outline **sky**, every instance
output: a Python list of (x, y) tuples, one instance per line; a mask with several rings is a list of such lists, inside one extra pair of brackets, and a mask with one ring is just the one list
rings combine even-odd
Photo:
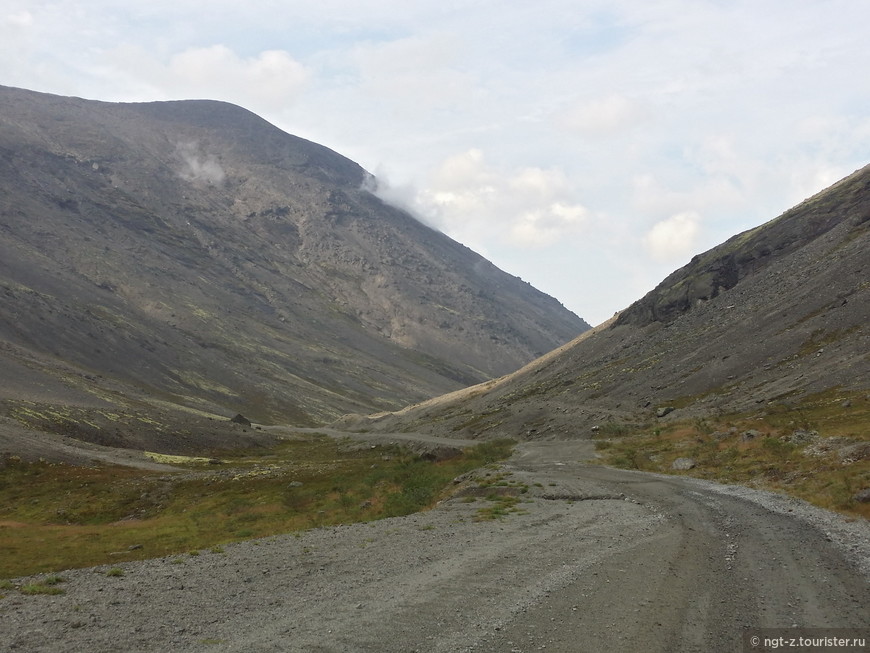
[(594, 326), (641, 297), (672, 271), (731, 236), (765, 222), (870, 162), (870, 3), (865, 0), (297, 0), (148, 0), (0, 0), (0, 84), (51, 93), (122, 102), (201, 98), (224, 100), (251, 110), (287, 132), (320, 143), (356, 161), (378, 178), (378, 194), (550, 295)]

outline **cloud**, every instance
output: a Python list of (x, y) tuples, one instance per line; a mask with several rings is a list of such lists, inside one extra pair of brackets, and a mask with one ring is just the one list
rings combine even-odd
[(577, 200), (571, 184), (561, 170), (529, 167), (511, 171), (500, 171), (488, 164), (481, 150), (473, 148), (449, 157), (435, 170), (422, 190), (412, 183), (394, 184), (382, 169), (377, 171), (377, 185), (372, 191), (386, 202), (408, 211), (424, 224), (440, 230), (463, 242), (470, 242), (481, 251), (500, 245), (519, 250), (544, 248), (579, 233), (588, 223), (590, 212)]
[(563, 237), (582, 225), (588, 213), (586, 209), (579, 205), (566, 204), (562, 202), (555, 202), (546, 206), (523, 213), (514, 220), (510, 229), (510, 238), (515, 244), (523, 246), (532, 245), (538, 247), (542, 247), (556, 243)]
[(218, 186), (222, 184), (226, 176), (225, 172), (216, 158), (212, 155), (202, 155), (198, 143), (179, 143), (176, 148), (176, 153), (180, 160), (180, 167), (178, 173), (181, 178), (191, 183)]
[(673, 215), (666, 219), (655, 224), (647, 233), (644, 238), (644, 247), (656, 262), (670, 262), (685, 257), (694, 252), (699, 232), (700, 216), (691, 210)]
[(366, 178), (363, 183), (363, 189), (372, 193), (386, 203), (410, 213), (419, 221), (432, 228), (439, 229), (439, 225), (433, 221), (428, 213), (421, 209), (418, 190), (411, 182), (396, 183), (390, 179), (389, 173), (384, 167), (377, 168), (373, 177)]
[(418, 121), (422, 112), (443, 109), (466, 103), (474, 87), (473, 78), (461, 68), (461, 54), (465, 49), (461, 40), (451, 34), (435, 33), (397, 39), (380, 43), (363, 43), (355, 47), (349, 60), (354, 67), (360, 90), (380, 106), (414, 116)]
[(215, 45), (207, 48), (191, 49), (172, 56), (167, 69), (172, 74), (172, 83), (181, 85), (187, 89), (194, 89), (224, 94), (231, 89), (255, 97), (261, 102), (276, 106), (291, 99), (299, 93), (307, 78), (306, 69), (283, 50), (266, 50), (254, 57), (242, 58), (224, 45)]
[[(652, 173), (642, 173), (632, 179), (630, 188), (633, 208), (641, 214), (652, 216), (677, 213), (688, 210), (705, 212), (714, 208), (721, 209), (725, 207), (732, 209), (742, 205), (746, 198), (744, 182), (736, 172), (732, 174), (718, 173), (697, 177), (685, 175), (679, 176), (672, 174), (673, 178), (668, 180), (662, 180)], [(755, 164), (750, 160), (746, 160), (746, 168), (751, 169)], [(748, 178), (745, 183), (753, 183)]]
[(0, 83), (13, 85), (18, 84), (24, 85), (27, 79), (33, 75), (29, 70), (34, 54), (37, 30), (33, 14), (26, 9), (4, 13), (0, 11), (0, 60)]
[(2, 22), (9, 26), (19, 28), (27, 28), (32, 26), (34, 21), (33, 16), (31, 13), (25, 10), (23, 10), (16, 12), (5, 15)]
[(555, 115), (556, 126), (565, 130), (587, 136), (610, 136), (633, 128), (648, 118), (648, 110), (639, 102), (620, 94), (614, 93), (592, 99), (585, 99), (577, 102)]
[(498, 242), (520, 249), (545, 247), (579, 232), (587, 222), (588, 211), (578, 200), (572, 185), (561, 170), (530, 167), (504, 171), (488, 165), (481, 150), (473, 148), (445, 159), (435, 172), (426, 188), (418, 193), (415, 200), (416, 212), (452, 236), (476, 242)]
[(471, 148), (459, 154), (451, 156), (444, 160), (437, 169), (432, 182), (436, 188), (444, 189), (448, 192), (478, 193), (491, 191), (496, 176), (488, 168), (484, 160), (484, 153), (479, 148)]
[(112, 68), (111, 76), (125, 81), (130, 90), (127, 94), (139, 99), (182, 99), (197, 98), (223, 100), (239, 104), (254, 111), (267, 114), (282, 111), (299, 99), (309, 80), (309, 71), (284, 50), (266, 50), (245, 58), (225, 45), (218, 44), (199, 48), (189, 48), (164, 56), (136, 46), (121, 46), (109, 52), (106, 58)]

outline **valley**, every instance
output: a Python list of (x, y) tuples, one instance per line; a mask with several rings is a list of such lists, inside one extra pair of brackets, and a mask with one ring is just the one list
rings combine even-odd
[(102, 103), (0, 86), (0, 649), (12, 651), (479, 651), (737, 651), (764, 629), (831, 629), (854, 636), (870, 636), (870, 165), (780, 215), (693, 257), (646, 295), (594, 328), (555, 300), (379, 197), (376, 178), (337, 152), (281, 131), (243, 108), (215, 101)]

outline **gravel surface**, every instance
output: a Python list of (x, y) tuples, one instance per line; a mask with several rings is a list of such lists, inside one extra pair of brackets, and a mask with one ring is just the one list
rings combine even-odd
[(803, 503), (757, 491), (674, 477), (617, 471), (581, 463), (591, 452), (589, 443), (524, 443), (502, 470), (514, 482), (528, 487), (518, 512), (496, 521), (479, 521), (480, 509), (492, 504), (484, 498), (453, 497), (427, 513), (363, 524), (339, 526), (225, 546), (222, 553), (210, 551), (118, 565), (124, 575), (109, 576), (109, 566), (62, 572), (64, 595), (27, 597), (12, 589), (0, 601), (0, 651), (218, 651), (446, 651), (740, 651), (744, 628), (810, 626), (868, 629), (870, 532), (867, 522), (846, 520)]

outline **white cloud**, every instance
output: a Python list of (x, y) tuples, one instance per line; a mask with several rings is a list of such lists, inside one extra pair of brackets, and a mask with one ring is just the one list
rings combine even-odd
[(568, 108), (557, 113), (555, 117), (556, 125), (560, 128), (586, 136), (609, 136), (629, 130), (641, 124), (648, 117), (648, 110), (639, 102), (620, 94), (614, 93), (597, 98), (578, 101)]
[(27, 28), (32, 26), (34, 21), (33, 16), (29, 11), (21, 10), (6, 15), (3, 21), (6, 25), (17, 28)]
[(177, 143), (176, 152), (180, 162), (178, 173), (180, 177), (192, 183), (218, 186), (222, 184), (226, 176), (225, 172), (215, 156), (210, 154), (204, 154), (196, 142)]
[(630, 187), (625, 190), (631, 191), (632, 205), (635, 211), (644, 216), (659, 216), (663, 214), (671, 214), (687, 210), (704, 211), (713, 208), (733, 208), (741, 205), (745, 200), (745, 194), (739, 180), (728, 174), (714, 174), (688, 179), (681, 177), (665, 181), (651, 173), (642, 173), (632, 179)]
[(574, 232), (582, 225), (589, 212), (582, 206), (576, 204), (572, 205), (561, 202), (555, 202), (546, 206), (528, 211), (516, 217), (513, 221), (510, 228), (510, 238), (514, 245), (544, 247), (556, 243), (562, 238)]
[(588, 210), (575, 198), (576, 194), (562, 170), (531, 167), (504, 171), (488, 165), (481, 150), (471, 149), (446, 159), (436, 171), (427, 187), (418, 193), (414, 204), (415, 212), (450, 235), (466, 241), (498, 243), (523, 249), (545, 247), (579, 232), (587, 222)]
[(449, 189), (448, 192), (459, 191), (470, 193), (478, 193), (492, 190), (492, 184), (495, 180), (495, 174), (487, 168), (482, 150), (473, 148), (459, 154), (451, 156), (444, 160), (438, 168), (432, 181), (434, 188)]
[(248, 102), (273, 110), (281, 109), (283, 104), (294, 101), (307, 81), (308, 74), (303, 65), (296, 61), (286, 51), (274, 50), (263, 51), (254, 57), (243, 58), (222, 44), (204, 48), (190, 49), (173, 56), (166, 67), (168, 85), (188, 93), (194, 92), (206, 97), (248, 98)]
[(436, 33), (410, 37), (375, 44), (371, 43), (361, 44), (354, 49), (351, 59), (359, 76), (360, 90), (387, 112), (397, 110), (406, 115), (409, 111), (419, 120), (423, 112), (446, 108), (466, 101), (473, 88), (472, 79), (461, 68), (461, 54), (464, 49), (462, 42), (455, 35)]
[(282, 111), (297, 101), (308, 83), (309, 71), (284, 50), (266, 50), (245, 58), (225, 45), (218, 44), (206, 47), (190, 48), (169, 54), (149, 51), (137, 46), (120, 46), (107, 53), (104, 61), (92, 69), (93, 74), (111, 76), (118, 80), (118, 88), (115, 92), (124, 100), (201, 98), (229, 101), (266, 115)]
[(700, 217), (697, 213), (689, 211), (676, 214), (655, 224), (647, 233), (644, 238), (644, 244), (648, 252), (656, 262), (675, 262), (686, 257), (694, 252), (699, 232)]

